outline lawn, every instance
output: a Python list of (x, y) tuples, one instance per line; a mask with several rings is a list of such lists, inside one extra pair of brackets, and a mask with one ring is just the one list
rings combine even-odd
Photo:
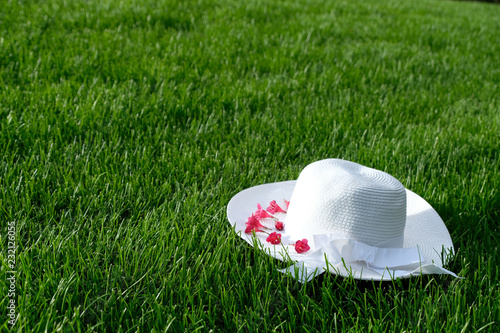
[[(167, 0), (45, 1), (0, 0), (0, 277), (0, 331), (35, 332), (165, 332), (236, 332), (413, 331), (471, 332), (499, 330), (500, 271), (500, 220), (500, 6), (492, 4), (430, 0), (247, 0), (171, 1)], [(341, 158), (386, 171), (429, 202), (441, 216), (451, 234), (456, 254), (446, 267), (464, 278), (426, 276), (384, 283), (358, 281), (325, 274), (303, 285), (276, 270), (287, 266), (253, 249), (232, 231), (226, 216), (226, 205), (235, 193), (258, 184), (295, 179), (307, 164), (325, 158)], [(10, 312), (18, 317), (12, 327)]]

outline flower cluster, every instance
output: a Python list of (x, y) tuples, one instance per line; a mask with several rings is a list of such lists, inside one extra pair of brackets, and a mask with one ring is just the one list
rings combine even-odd
[[(267, 218), (271, 218), (275, 220), (275, 228), (280, 231), (284, 230), (284, 223), (278, 220), (278, 218), (274, 215), (277, 213), (285, 213), (287, 212), (277, 204), (275, 200), (270, 202), (269, 206), (265, 211), (260, 204), (257, 204), (257, 210), (253, 215), (247, 219), (245, 233), (252, 233), (252, 231), (259, 232), (266, 232), (263, 230), (271, 230), (271, 229), (262, 225), (261, 220)], [(285, 200), (287, 207), (289, 203)]]
[[(267, 219), (269, 218), (274, 220), (274, 228), (279, 231), (283, 231), (285, 227), (284, 223), (280, 221), (276, 216), (279, 213), (286, 215), (290, 202), (284, 199), (286, 210), (279, 206), (275, 200), (272, 200), (265, 211), (260, 204), (257, 204), (257, 210), (247, 219), (245, 233), (260, 232), (268, 234), (266, 241), (274, 245), (281, 244), (281, 234), (274, 231), (270, 233), (266, 231), (271, 231), (274, 229), (264, 226), (261, 222), (262, 219)], [(303, 239), (297, 241), (293, 244), (297, 253), (302, 253), (307, 252), (310, 248), (307, 239)]]

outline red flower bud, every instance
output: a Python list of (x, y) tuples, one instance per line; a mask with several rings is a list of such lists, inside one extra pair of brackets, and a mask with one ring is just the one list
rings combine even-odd
[(278, 213), (279, 212), (286, 213), (286, 211), (285, 211), (277, 204), (275, 200), (272, 200), (270, 203), (269, 207), (267, 209), (268, 212), (272, 214)]
[(252, 216), (248, 218), (248, 220), (246, 223), (247, 226), (245, 230), (245, 233), (251, 233), (253, 229), (256, 232), (260, 232), (265, 228), (259, 221), (253, 213)]
[(270, 234), (269, 235), (266, 239), (266, 241), (272, 244), (276, 245), (281, 243), (281, 234), (274, 232)]
[(279, 221), (278, 220), (275, 224), (275, 228), (278, 230), (282, 231), (284, 228), (284, 223)]
[(297, 253), (303, 253), (308, 251), (309, 249), (310, 251), (310, 246), (306, 243), (308, 243), (307, 239), (304, 239), (296, 241), (295, 245), (295, 249)]
[(267, 211), (263, 210), (260, 204), (257, 204), (257, 208), (258, 208), (256, 212), (255, 213), (256, 218), (259, 220), (262, 218), (272, 218), (272, 217)]

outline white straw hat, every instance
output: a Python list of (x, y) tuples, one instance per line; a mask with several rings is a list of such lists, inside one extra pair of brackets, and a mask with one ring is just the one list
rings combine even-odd
[[(449, 274), (457, 277), (454, 273), (442, 268), (445, 261), (453, 252), (453, 245), (448, 230), (435, 210), (421, 197), (406, 188), (395, 178), (384, 172), (340, 159), (326, 159), (309, 164), (300, 174), (298, 180), (259, 185), (239, 192), (230, 201), (227, 208), (228, 220), (243, 239), (253, 246), (257, 245), (268, 254), (280, 260), (293, 260), (295, 264), (281, 271), (293, 276), (303, 283), (326, 271), (346, 277), (364, 280), (388, 280), (423, 274)], [(261, 209), (261, 205), (265, 207), (271, 203), (267, 210)]]

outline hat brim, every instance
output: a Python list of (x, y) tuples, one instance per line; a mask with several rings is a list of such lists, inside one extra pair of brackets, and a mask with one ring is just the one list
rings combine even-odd
[[(241, 237), (252, 246), (257, 245), (266, 253), (277, 259), (284, 261), (289, 260), (307, 262), (307, 256), (316, 251), (312, 235), (305, 235), (311, 248), (307, 253), (297, 253), (292, 245), (288, 245), (298, 240), (289, 240), (286, 231), (286, 218), (284, 219), (285, 229), (281, 231), (283, 244), (275, 245), (266, 242), (267, 233), (245, 234), (247, 219), (257, 210), (257, 204), (261, 204), (264, 208), (272, 199), (282, 203), (284, 199), (289, 201), (292, 195), (297, 181), (289, 181), (272, 183), (255, 186), (244, 190), (236, 194), (229, 202), (227, 208), (227, 215), (230, 223)], [(453, 254), (453, 244), (449, 233), (442, 219), (427, 201), (412, 191), (406, 189), (407, 201), (407, 215), (404, 233), (404, 248), (418, 247), (421, 257), (421, 266), (430, 265), (441, 267), (449, 254)], [(351, 263), (348, 267), (338, 267), (329, 269), (331, 273), (346, 277), (351, 277), (361, 280), (390, 280), (394, 278), (389, 273), (381, 276), (369, 269), (364, 262)], [(421, 270), (420, 274), (432, 274), (432, 270)], [(412, 274), (408, 274), (399, 277), (406, 278), (412, 276)]]

